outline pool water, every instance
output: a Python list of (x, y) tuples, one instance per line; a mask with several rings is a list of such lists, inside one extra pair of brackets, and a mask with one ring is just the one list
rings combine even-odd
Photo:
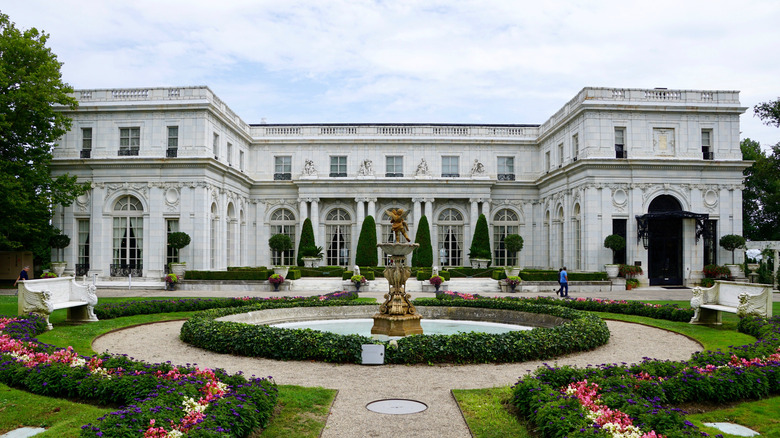
[[(512, 331), (530, 330), (535, 327), (489, 322), (461, 320), (425, 319), (420, 320), (424, 335), (450, 335), (462, 332), (476, 332), (492, 334), (506, 333)], [(318, 320), (273, 324), (274, 327), (293, 329), (309, 328), (314, 330), (330, 332), (342, 335), (356, 334), (371, 337), (371, 330), (373, 326), (373, 318), (359, 319)]]

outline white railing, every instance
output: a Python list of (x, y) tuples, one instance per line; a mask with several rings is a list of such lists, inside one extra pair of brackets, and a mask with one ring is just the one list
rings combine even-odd
[(480, 138), (511, 137), (526, 140), (535, 140), (538, 133), (538, 127), (533, 125), (521, 126), (472, 125), (466, 126), (459, 125), (455, 126), (415, 124), (403, 125), (383, 125), (363, 124), (351, 126), (334, 125), (330, 126), (314, 125), (267, 125), (261, 124), (251, 126), (251, 134), (256, 137), (289, 137), (293, 136), (306, 137), (348, 136), (371, 137), (399, 136), (406, 137), (459, 137)]

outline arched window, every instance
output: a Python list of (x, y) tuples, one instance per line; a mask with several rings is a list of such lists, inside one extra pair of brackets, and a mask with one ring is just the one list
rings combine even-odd
[(351, 230), (351, 218), (349, 214), (346, 210), (340, 208), (336, 208), (327, 213), (325, 224), (326, 226), (326, 240), (327, 244), (326, 255), (326, 261), (329, 266), (350, 266)]
[(439, 216), (437, 224), (438, 232), (438, 260), (441, 266), (462, 266), (463, 231), (463, 227), (464, 223), (462, 214), (457, 210), (453, 208), (449, 208), (442, 211)]
[(581, 220), (581, 213), (580, 204), (575, 204), (574, 211), (572, 218), (572, 231), (574, 254), (575, 256), (573, 269), (578, 270), (582, 270), (582, 243)]
[(114, 205), (113, 212), (113, 240), (112, 263), (110, 267), (111, 276), (142, 276), (143, 262), (143, 207), (140, 201), (133, 196), (127, 195), (119, 198)]
[(216, 203), (213, 203), (211, 207), (211, 214), (210, 245), (210, 265), (211, 269), (216, 269), (217, 253), (217, 242), (218, 219), (219, 218)]
[(288, 236), (293, 244), (291, 249), (280, 254), (272, 250), (272, 262), (274, 265), (289, 266), (296, 264), (295, 255), (295, 250), (296, 246), (295, 242), (296, 232), (296, 219), (292, 211), (286, 208), (280, 208), (273, 212), (270, 219), (271, 235), (284, 234)]
[(519, 226), (519, 219), (517, 213), (510, 209), (501, 209), (494, 215), (493, 222), (493, 250), (494, 254), (493, 259), (494, 266), (513, 266), (517, 265), (517, 253), (508, 254), (504, 246), (504, 238), (510, 234), (518, 234)]

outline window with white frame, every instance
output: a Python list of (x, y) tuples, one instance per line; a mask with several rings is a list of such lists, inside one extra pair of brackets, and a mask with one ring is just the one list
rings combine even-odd
[(515, 181), (514, 157), (497, 157), (498, 181)]
[(274, 180), (291, 180), (291, 156), (276, 156), (274, 160)]
[(119, 198), (114, 205), (113, 212), (113, 232), (111, 276), (118, 276), (139, 275), (142, 269), (143, 255), (143, 207), (140, 201), (133, 196), (127, 195)]
[(330, 156), (330, 170), (329, 177), (347, 177), (347, 156)]
[(227, 161), (229, 166), (232, 166), (233, 160), (233, 147), (232, 143), (228, 142), (227, 145)]
[(459, 177), (459, 156), (442, 156), (442, 177)]
[(325, 223), (326, 233), (326, 263), (330, 266), (350, 266), (351, 230), (351, 215), (345, 210), (340, 208), (336, 208), (328, 212)]
[(78, 227), (78, 252), (75, 274), (78, 276), (86, 276), (90, 268), (90, 241), (89, 237), (90, 233), (90, 219), (77, 219)]
[(701, 141), (702, 143), (701, 148), (704, 161), (705, 160), (714, 160), (714, 154), (712, 148), (712, 130), (705, 129), (701, 131)]
[(493, 266), (517, 266), (517, 253), (512, 254), (507, 252), (504, 245), (504, 238), (510, 234), (518, 234), (519, 226), (519, 221), (517, 213), (510, 209), (500, 209), (494, 216), (492, 225), (493, 227)]
[(550, 151), (546, 151), (545, 154), (545, 169), (548, 173), (551, 169), (552, 164), (551, 161), (551, 153)]
[(239, 151), (239, 169), (242, 173), (244, 171), (245, 161), (244, 155), (244, 151)]
[(573, 134), (572, 137), (571, 146), (572, 158), (574, 162), (578, 159), (579, 145), (579, 139), (578, 134)]
[(403, 156), (386, 156), (386, 177), (403, 177)]
[(276, 210), (272, 213), (270, 221), (271, 235), (283, 234), (288, 236), (292, 243), (292, 249), (279, 253), (276, 251), (272, 251), (272, 264), (279, 266), (290, 266), (296, 264), (295, 256), (296, 218), (292, 211), (286, 208), (281, 208)]
[(119, 156), (135, 156), (139, 155), (140, 141), (140, 127), (128, 127), (126, 128), (120, 128), (120, 139)]
[(217, 238), (219, 217), (216, 204), (214, 203), (211, 207), (210, 239), (210, 250), (209, 254), (210, 262), (210, 269), (216, 269), (217, 263), (217, 248), (218, 240)]
[(563, 143), (560, 143), (558, 146), (558, 164), (560, 168), (563, 164), (564, 158), (564, 147)]
[(166, 157), (172, 158), (177, 156), (179, 130), (178, 126), (167, 126), (167, 144)]
[(615, 127), (614, 130), (614, 142), (615, 152), (616, 158), (627, 158), (627, 155), (625, 139), (625, 127)]
[[(166, 262), (166, 266), (168, 266), (172, 263), (179, 263), (179, 249), (174, 248), (167, 244)], [(166, 225), (167, 237), (166, 241), (168, 241), (171, 234), (179, 231), (179, 219), (166, 219)]]
[(437, 224), (438, 234), (438, 252), (434, 255), (441, 266), (461, 266), (463, 261), (462, 256), (464, 243), (463, 238), (463, 231), (464, 223), (462, 214), (457, 210), (453, 208), (447, 208), (440, 213)]
[(92, 128), (81, 128), (82, 137), (81, 154), (81, 158), (91, 158), (92, 142)]
[(214, 158), (218, 160), (219, 158), (219, 134), (215, 133), (213, 135), (213, 146), (212, 146)]

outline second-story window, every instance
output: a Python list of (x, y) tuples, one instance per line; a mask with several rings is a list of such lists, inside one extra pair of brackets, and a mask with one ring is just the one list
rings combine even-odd
[(712, 148), (712, 130), (702, 130), (701, 133), (702, 146), (701, 147), (703, 158), (705, 160), (714, 160), (714, 154)]
[(291, 180), (291, 156), (276, 156), (275, 159), (274, 180)]
[(219, 135), (215, 133), (213, 135), (213, 152), (214, 158), (218, 160), (219, 158)]
[(615, 154), (616, 158), (627, 158), (627, 154), (625, 140), (625, 128), (621, 127), (616, 127), (614, 131), (615, 145)]
[(177, 157), (178, 145), (178, 126), (169, 126), (167, 129), (167, 144), (166, 157), (172, 158)]
[(232, 143), (228, 142), (227, 145), (227, 161), (229, 166), (232, 166), (233, 144), (232, 146)]
[(347, 156), (330, 156), (330, 170), (329, 177), (347, 177)]
[(403, 177), (403, 156), (386, 156), (386, 177)]
[(239, 169), (242, 173), (244, 171), (245, 163), (244, 155), (244, 151), (239, 151)]
[(442, 156), (442, 177), (459, 177), (459, 156)]
[(514, 161), (514, 157), (497, 157), (498, 179), (500, 181), (515, 181)]
[(81, 158), (91, 158), (92, 140), (92, 128), (82, 128), (81, 133), (82, 131), (82, 145), (80, 154)]
[(123, 156), (135, 156), (139, 155), (140, 141), (140, 127), (130, 127), (128, 128), (120, 128), (120, 146), (118, 155)]
[(572, 159), (573, 161), (577, 161), (578, 157), (579, 147), (579, 141), (578, 134), (574, 134), (573, 136), (572, 134), (571, 150), (572, 154)]
[(546, 151), (545, 154), (545, 171), (548, 172), (551, 170), (552, 163), (551, 162), (551, 155), (550, 151)]
[(564, 147), (563, 143), (560, 143), (558, 146), (558, 163), (559, 167), (562, 167), (564, 159)]

